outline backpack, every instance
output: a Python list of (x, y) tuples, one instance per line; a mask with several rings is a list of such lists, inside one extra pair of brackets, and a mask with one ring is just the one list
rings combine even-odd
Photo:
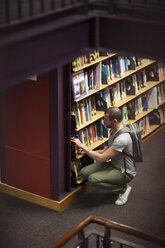
[(132, 158), (134, 162), (142, 162), (143, 160), (143, 154), (142, 149), (143, 151), (142, 144), (142, 129), (140, 129), (137, 123), (132, 123), (134, 124), (124, 124), (123, 128), (117, 132), (113, 139), (113, 142), (115, 138), (121, 134), (125, 133), (129, 133), (132, 139), (133, 149), (133, 154), (132, 156), (128, 154), (123, 151), (123, 154), (128, 156)]

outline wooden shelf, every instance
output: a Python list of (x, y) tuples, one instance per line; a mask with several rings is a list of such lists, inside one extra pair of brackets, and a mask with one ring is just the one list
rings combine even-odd
[(80, 98), (78, 99), (73, 100), (76, 102), (77, 102), (81, 101), (86, 98), (100, 91), (101, 91), (106, 88), (110, 86), (109, 85), (103, 84), (102, 85), (100, 89), (95, 89), (91, 90), (91, 91)]
[(156, 106), (159, 107), (164, 104), (165, 104), (165, 99), (161, 99), (163, 100)]
[(99, 146), (103, 144), (110, 139), (106, 138), (103, 138), (102, 140), (98, 140), (89, 146), (88, 147), (92, 150), (93, 150)]
[[(143, 135), (142, 134), (142, 139), (144, 139), (146, 137), (155, 130), (165, 123), (165, 118), (163, 118), (161, 125), (152, 125), (150, 126), (150, 130), (148, 131)], [(109, 138), (103, 138), (103, 140), (98, 140), (92, 144), (93, 145), (87, 146), (92, 150), (93, 150), (103, 144), (109, 140)], [(145, 112), (143, 115), (143, 113), (138, 116), (138, 119), (134, 120), (131, 120), (126, 122), (127, 124), (131, 123), (135, 123), (138, 120), (142, 118), (146, 115), (154, 110), (155, 109), (151, 109), (148, 111), (143, 111)], [(78, 160), (80, 158), (84, 156), (82, 155), (77, 155), (78, 156), (76, 156)]]
[(81, 184), (84, 180), (84, 179), (79, 177), (77, 180), (77, 184)]
[(77, 72), (91, 66), (96, 64), (107, 59), (112, 57), (116, 55), (116, 53), (112, 53), (114, 54), (110, 54), (107, 56), (101, 56), (95, 60), (93, 61), (91, 61), (91, 63), (86, 64), (82, 66), (74, 68), (73, 71), (73, 72)]
[[(92, 150), (93, 150), (103, 144), (109, 140), (109, 138), (105, 138), (105, 136), (102, 140), (98, 140), (96, 141), (92, 144), (87, 147)], [(82, 155), (77, 155), (76, 158), (79, 159), (84, 156)]]
[(82, 124), (79, 128), (76, 129), (76, 131), (79, 131), (84, 128), (96, 121), (103, 117), (104, 115), (104, 111), (96, 111), (96, 115), (93, 116), (91, 121), (86, 122)]
[(141, 113), (137, 115), (135, 120), (129, 120), (124, 123), (128, 124), (131, 124), (136, 122), (144, 117), (153, 111), (155, 109), (149, 109), (148, 111), (144, 111)]
[(131, 70), (124, 72), (122, 77), (120, 78), (115, 78), (112, 80), (110, 80), (110, 82), (109, 86), (110, 86), (126, 78), (127, 77), (128, 77), (143, 69), (144, 69), (150, 65), (151, 65), (156, 62), (153, 60), (151, 60), (141, 65), (137, 66), (135, 70)]
[[(98, 140), (89, 146), (88, 145), (89, 149), (93, 150), (103, 144), (109, 140), (109, 138), (103, 138), (103, 140)], [(143, 139), (155, 130), (161, 126), (159, 125), (151, 125), (150, 128), (149, 132), (148, 130), (143, 136), (142, 134), (142, 139)], [(77, 158), (80, 158), (84, 155), (77, 155)], [(162, 124), (165, 123), (165, 117), (162, 122)]]
[(165, 122), (165, 118), (163, 118), (162, 121), (161, 125), (163, 125)]
[[(122, 100), (118, 101), (120, 102), (118, 103), (113, 106), (120, 107), (139, 96), (143, 93), (144, 93), (154, 87), (158, 85), (162, 82), (162, 78), (160, 81), (147, 82), (147, 86), (146, 86), (138, 91), (136, 95), (127, 95), (127, 97)], [(104, 111), (97, 111), (95, 116), (93, 116), (92, 120), (87, 122), (83, 124), (78, 128), (77, 127), (76, 131), (79, 131), (87, 126), (91, 124), (97, 120), (104, 117)], [(139, 120), (154, 110), (152, 109), (147, 110), (149, 111), (144, 111), (137, 116), (135, 120), (130, 120), (125, 123), (133, 123)], [(159, 107), (165, 103), (165, 99), (164, 99), (156, 106)], [(164, 78), (165, 80), (165, 77)]]
[(150, 128), (150, 130), (146, 132), (146, 133), (142, 135), (142, 139), (144, 139), (146, 137), (158, 128), (161, 126), (159, 125), (151, 125)]
[(143, 93), (147, 92), (147, 91), (156, 86), (160, 84), (162, 82), (160, 81), (149, 81), (145, 87), (140, 89), (141, 90), (137, 91), (136, 95), (126, 95), (128, 96), (124, 99), (120, 101), (118, 102), (120, 103), (115, 104), (116, 107), (120, 107), (125, 104), (139, 96)]

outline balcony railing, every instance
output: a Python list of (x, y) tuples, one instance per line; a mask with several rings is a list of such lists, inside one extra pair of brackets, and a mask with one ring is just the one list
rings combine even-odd
[(135, 17), (153, 18), (164, 20), (165, 16), (165, 0), (13, 0), (0, 0), (0, 26), (9, 25), (15, 23), (19, 23), (19, 22), (54, 13), (63, 12), (67, 10), (72, 10), (72, 14), (75, 13), (88, 13), (89, 10), (104, 10), (108, 14), (115, 14), (116, 16), (121, 15), (125, 15)]
[[(55, 248), (66, 247), (74, 248), (79, 247), (84, 248), (93, 247), (91, 248), (97, 247), (97, 248), (101, 247), (106, 248), (114, 248), (118, 247), (122, 248), (127, 247), (137, 248), (152, 247), (165, 247), (165, 239), (149, 234), (143, 232), (137, 229), (112, 221), (108, 220), (108, 219), (96, 216), (89, 216), (83, 220), (69, 231), (53, 244), (50, 248)], [(97, 230), (90, 229), (88, 228), (85, 232), (85, 228), (91, 224), (96, 224), (105, 227), (105, 231), (101, 232)], [(131, 241), (127, 239), (127, 240), (120, 237), (122, 233), (126, 233), (128, 238), (128, 236), (132, 236), (137, 238), (142, 241), (138, 244)], [(92, 243), (89, 247), (89, 239), (93, 234), (97, 240), (91, 239)], [(112, 230), (117, 231), (118, 237), (112, 235)], [(68, 242), (76, 235), (77, 233), (77, 238), (72, 242)], [(147, 242), (149, 242), (147, 246), (142, 245)]]
[(93, 1), (93, 9), (101, 10), (105, 10), (108, 14), (114, 14), (118, 16), (121, 15), (125, 15), (131, 17), (140, 17), (160, 20), (164, 20), (165, 6), (165, 0), (95, 0), (97, 1)]
[(71, 9), (73, 10), (77, 9), (81, 9), (86, 10), (88, 5), (88, 0), (83, 1), (81, 0), (13, 0), (1, 0), (0, 3), (0, 25), (7, 25), (20, 22), (42, 16), (54, 13)]

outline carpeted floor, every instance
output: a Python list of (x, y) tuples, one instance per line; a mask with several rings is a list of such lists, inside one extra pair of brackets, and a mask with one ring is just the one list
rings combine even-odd
[[(62, 234), (66, 232), (84, 218), (89, 215), (98, 215), (118, 222), (124, 224), (129, 225), (147, 232), (164, 237), (165, 237), (165, 213), (164, 209), (165, 205), (165, 154), (165, 133), (147, 146), (144, 150), (144, 163), (137, 163), (138, 169), (138, 175), (131, 183), (133, 188), (129, 200), (125, 206), (114, 206), (114, 199), (109, 192), (92, 188), (62, 212), (60, 213), (41, 207), (35, 205), (13, 197), (0, 193), (0, 248), (6, 248), (10, 247), (19, 248), (43, 248), (48, 247), (58, 239)], [(159, 246), (153, 245), (148, 246), (157, 248)]]

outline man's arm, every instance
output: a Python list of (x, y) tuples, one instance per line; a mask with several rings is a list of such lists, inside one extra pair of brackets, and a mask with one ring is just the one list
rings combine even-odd
[(107, 161), (111, 159), (119, 153), (119, 152), (114, 150), (110, 148), (108, 148), (104, 150), (100, 154), (100, 151), (96, 151), (90, 150), (87, 146), (83, 145), (79, 139), (75, 138), (71, 138), (72, 143), (73, 142), (79, 147), (90, 157), (94, 160), (95, 160), (100, 163), (106, 162)]
[(107, 147), (100, 150), (97, 150), (97, 152), (101, 154), (106, 150), (109, 149)]

